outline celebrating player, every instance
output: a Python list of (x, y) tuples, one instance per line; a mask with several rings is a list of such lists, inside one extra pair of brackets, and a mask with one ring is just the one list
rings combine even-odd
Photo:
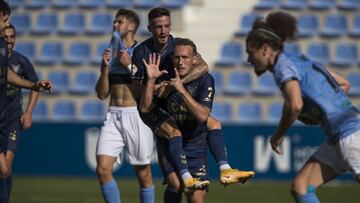
[[(152, 132), (142, 121), (137, 110), (136, 103), (131, 86), (131, 82), (130, 71), (128, 67), (131, 63), (131, 57), (133, 50), (137, 43), (134, 39), (135, 34), (139, 24), (139, 18), (133, 11), (125, 9), (120, 9), (116, 14), (113, 26), (114, 31), (120, 33), (119, 45), (115, 44), (112, 46), (118, 46), (120, 50), (112, 49), (114, 50), (106, 49), (102, 57), (101, 74), (96, 86), (96, 91), (101, 101), (110, 95), (110, 106), (99, 137), (97, 147), (97, 172), (103, 195), (106, 202), (111, 203), (115, 203), (120, 202), (120, 196), (118, 186), (112, 175), (112, 168), (118, 156), (125, 151), (130, 164), (133, 165), (140, 184), (140, 198), (142, 203), (150, 203), (154, 202), (154, 188), (150, 165), (152, 152), (154, 148), (154, 138)], [(114, 60), (110, 61), (111, 55), (112, 55)]]
[(309, 159), (298, 173), (293, 182), (291, 190), (295, 200), (300, 203), (313, 203), (320, 202), (316, 195), (315, 190), (346, 171), (350, 171), (360, 184), (360, 120), (359, 111), (355, 108), (346, 94), (350, 87), (349, 83), (339, 75), (326, 69), (320, 64), (303, 55), (299, 56), (285, 53), (283, 51), (285, 41), (294, 39), (297, 28), (296, 19), (292, 16), (283, 12), (274, 12), (269, 14), (265, 20), (256, 20), (251, 31), (248, 35), (246, 41), (246, 49), (249, 56), (248, 60), (254, 67), (255, 72), (258, 76), (267, 71), (272, 72), (277, 84), (283, 93), (284, 103), (282, 117), (275, 133), (271, 136), (270, 143), (276, 153), (281, 154), (280, 146), (283, 140), (284, 135), (294, 122), (300, 115), (300, 119), (306, 118), (305, 122), (311, 121), (310, 123), (318, 122), (326, 135), (326, 140)]
[[(9, 84), (7, 90), (7, 99), (8, 113), (9, 111), (7, 122), (9, 136), (8, 145), (6, 156), (6, 159), (9, 170), (9, 175), (6, 180), (8, 193), (9, 193), (8, 198), (10, 195), (12, 184), (12, 177), (11, 175), (13, 159), (14, 159), (19, 139), (18, 135), (19, 135), (21, 129), (25, 130), (31, 127), (32, 123), (32, 113), (37, 101), (39, 96), (39, 92), (35, 91), (31, 91), (28, 103), (25, 112), (23, 112), (22, 107), (22, 97), (21, 88)], [(33, 82), (36, 82), (38, 79), (33, 66), (27, 57), (18, 52), (13, 50), (15, 45), (16, 35), (16, 28), (11, 24), (5, 28), (3, 32), (3, 35), (7, 43), (9, 66), (11, 70), (17, 73), (21, 77)]]

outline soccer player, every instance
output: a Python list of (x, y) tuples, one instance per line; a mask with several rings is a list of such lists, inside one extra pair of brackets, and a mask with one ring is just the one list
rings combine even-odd
[(6, 183), (6, 178), (9, 173), (9, 167), (6, 162), (5, 155), (7, 149), (9, 132), (8, 134), (7, 118), (8, 114), (7, 109), (7, 101), (6, 97), (7, 91), (7, 82), (25, 88), (31, 89), (36, 91), (45, 90), (52, 91), (52, 86), (51, 82), (46, 80), (42, 81), (38, 81), (34, 83), (24, 79), (19, 76), (10, 69), (8, 69), (9, 64), (8, 61), (8, 57), (7, 44), (3, 37), (3, 31), (5, 27), (9, 25), (9, 19), (11, 12), (10, 8), (7, 2), (0, 0), (0, 65), (0, 128), (0, 202), (2, 203), (8, 201), (8, 193)]
[[(112, 53), (110, 49), (105, 50), (102, 57), (101, 74), (96, 85), (96, 91), (99, 98), (103, 100), (110, 95), (110, 103), (108, 112), (97, 143), (97, 172), (103, 196), (106, 202), (111, 203), (120, 202), (120, 196), (118, 186), (112, 175), (112, 168), (119, 154), (126, 152), (127, 158), (131, 165), (133, 165), (140, 184), (140, 198), (142, 203), (150, 203), (154, 202), (154, 188), (150, 165), (152, 152), (154, 148), (154, 137), (150, 128), (145, 125), (141, 119), (137, 110), (136, 103), (131, 85), (130, 69), (127, 68), (131, 63), (131, 57), (133, 50), (138, 44), (134, 39), (135, 34), (139, 24), (139, 19), (136, 13), (130, 10), (125, 9), (121, 9), (116, 13), (113, 26), (113, 30), (120, 33), (122, 46), (123, 48), (117, 53)], [(111, 54), (116, 61), (110, 62)]]
[[(8, 146), (6, 155), (6, 159), (9, 170), (9, 175), (7, 178), (8, 196), (9, 198), (11, 190), (12, 184), (12, 175), (11, 175), (13, 159), (14, 159), (19, 139), (18, 138), (21, 129), (25, 130), (31, 127), (32, 123), (32, 113), (37, 101), (39, 96), (39, 92), (35, 91), (31, 91), (28, 103), (25, 112), (23, 112), (22, 107), (22, 97), (21, 88), (9, 84), (7, 90), (7, 100), (8, 112), (9, 112), (7, 120), (8, 131), (9, 135)], [(3, 32), (3, 35), (7, 43), (8, 54), (9, 60), (9, 67), (20, 76), (32, 82), (36, 82), (38, 79), (34, 70), (34, 68), (28, 58), (20, 53), (14, 50), (15, 43), (16, 37), (16, 28), (11, 24), (5, 28)]]
[(316, 195), (316, 190), (323, 185), (346, 171), (351, 172), (355, 179), (360, 183), (360, 112), (354, 107), (346, 93), (350, 87), (349, 83), (339, 75), (326, 69), (320, 64), (303, 55), (300, 56), (284, 53), (283, 49), (285, 41), (294, 39), (297, 28), (296, 18), (287, 13), (281, 12), (274, 12), (269, 14), (265, 20), (256, 20), (251, 31), (248, 35), (246, 41), (246, 49), (249, 56), (248, 61), (253, 64), (255, 72), (258, 76), (267, 71), (272, 72), (277, 84), (283, 93), (284, 103), (282, 117), (276, 131), (271, 137), (270, 142), (272, 148), (276, 153), (281, 154), (280, 146), (286, 132), (297, 118), (306, 116), (310, 120), (319, 122), (326, 136), (326, 140), (309, 159), (294, 179), (291, 190), (294, 199), (299, 203), (316, 203), (320, 202)]
[[(181, 78), (185, 77), (194, 66), (197, 59), (197, 50), (195, 45), (190, 39), (179, 39), (174, 43), (173, 63), (175, 67), (175, 78), (171, 78), (170, 85), (177, 91), (170, 95), (165, 101), (165, 106), (164, 110), (170, 114), (175, 120), (178, 125), (183, 137), (183, 145), (188, 162), (190, 174), (202, 180), (208, 180), (207, 149), (207, 127), (206, 122), (210, 113), (214, 96), (214, 80), (212, 76), (207, 73), (195, 80), (184, 85), (181, 82)], [(167, 183), (172, 185), (166, 190), (175, 189), (177, 192), (180, 188), (180, 182), (176, 174), (173, 162), (169, 155), (168, 140), (159, 138), (158, 147), (159, 161), (164, 174), (167, 180)], [(153, 99), (153, 91), (156, 79), (167, 71), (159, 71), (160, 59), (154, 52), (149, 58), (149, 62), (144, 61), (146, 68), (148, 78), (142, 104), (142, 108), (150, 110)], [(206, 190), (186, 191), (188, 202), (204, 202)], [(170, 195), (166, 191), (164, 197), (164, 202), (181, 202), (181, 193), (177, 195)]]
[[(152, 33), (152, 37), (140, 44), (134, 51), (132, 72), (134, 80), (146, 81), (145, 68), (142, 59), (148, 60), (149, 53), (157, 53), (161, 55), (160, 68), (163, 70), (167, 70), (167, 74), (160, 77), (157, 81), (166, 81), (174, 77), (174, 71), (171, 57), (176, 39), (170, 35), (170, 30), (171, 26), (170, 19), (170, 12), (164, 8), (159, 7), (151, 10), (148, 15), (149, 24), (147, 29)], [(221, 123), (212, 117), (207, 118), (208, 130), (209, 132), (207, 137), (211, 152), (212, 152), (221, 171), (220, 180), (222, 184), (226, 184), (246, 181), (254, 175), (254, 172), (239, 171), (235, 169), (232, 169), (228, 163), (225, 145), (223, 137), (221, 133)], [(155, 131), (157, 131), (169, 138), (170, 152), (177, 166), (176, 168), (184, 174), (183, 179), (191, 180), (187, 168), (186, 164), (182, 164), (181, 159), (181, 155), (183, 152), (181, 144), (182, 142), (181, 133), (176, 125), (176, 123), (170, 119), (168, 121), (168, 116), (161, 110), (155, 108), (149, 113), (142, 115), (143, 121)], [(189, 74), (182, 78), (182, 83), (186, 83), (193, 80), (206, 73), (208, 69), (207, 65), (198, 53), (196, 68), (192, 69)], [(189, 187), (194, 183), (193, 181), (190, 181)]]

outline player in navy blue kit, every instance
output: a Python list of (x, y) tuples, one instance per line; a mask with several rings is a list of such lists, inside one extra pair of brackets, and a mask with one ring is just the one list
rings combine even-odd
[(15, 72), (10, 69), (8, 69), (9, 65), (8, 57), (7, 44), (3, 37), (3, 31), (5, 27), (9, 25), (9, 19), (11, 12), (9, 5), (4, 0), (0, 0), (0, 61), (0, 124), (0, 203), (8, 202), (8, 196), (9, 192), (6, 185), (6, 178), (9, 173), (9, 168), (6, 162), (5, 155), (7, 150), (9, 130), (7, 124), (8, 115), (7, 106), (7, 86), (8, 82), (21, 87), (30, 89), (38, 91), (43, 89), (52, 91), (52, 85), (50, 81), (43, 81), (31, 82), (20, 77)]
[(283, 91), (284, 103), (282, 117), (275, 133), (271, 136), (270, 143), (276, 153), (281, 154), (280, 146), (284, 135), (297, 118), (308, 124), (319, 123), (326, 136), (326, 140), (309, 159), (294, 179), (291, 190), (293, 197), (297, 203), (316, 203), (320, 202), (316, 195), (316, 189), (347, 171), (351, 172), (355, 179), (360, 183), (360, 112), (353, 105), (346, 93), (350, 87), (348, 81), (338, 74), (326, 69), (320, 64), (303, 55), (288, 54), (283, 51), (285, 41), (294, 39), (297, 28), (296, 18), (287, 13), (281, 12), (273, 12), (268, 15), (265, 20), (258, 20), (254, 22), (253, 27), (246, 40), (246, 48), (249, 55), (248, 61), (253, 64), (255, 72), (258, 76), (267, 71), (271, 71), (278, 86)]
[[(9, 84), (7, 89), (7, 93), (8, 119), (9, 138), (8, 143), (8, 147), (6, 155), (6, 159), (9, 169), (9, 175), (7, 178), (7, 183), (9, 195), (10, 196), (11, 189), (12, 185), (12, 177), (11, 173), (13, 160), (16, 152), (17, 144), (19, 140), (18, 136), (21, 129), (25, 130), (31, 127), (32, 123), (32, 112), (36, 104), (37, 100), (39, 96), (39, 92), (35, 91), (31, 91), (28, 103), (25, 112), (23, 112), (22, 107), (22, 97), (21, 88), (14, 85)], [(38, 81), (34, 68), (28, 58), (20, 53), (13, 50), (15, 45), (15, 39), (16, 31), (14, 27), (11, 25), (4, 28), (3, 35), (7, 43), (8, 53), (9, 59), (9, 67), (20, 76), (32, 82)]]
[[(181, 78), (183, 78), (193, 69), (197, 59), (197, 52), (195, 44), (191, 40), (185, 39), (178, 39), (175, 43), (174, 47), (173, 60), (175, 77), (170, 80), (170, 84), (176, 91), (172, 93), (164, 100), (157, 103), (163, 103), (162, 107), (176, 122), (182, 134), (183, 139), (182, 142), (188, 162), (189, 170), (192, 176), (203, 181), (208, 180), (207, 143), (207, 126), (206, 122), (209, 116), (212, 106), (215, 91), (214, 86), (214, 80), (212, 76), (207, 73), (199, 77), (199, 78), (184, 85), (181, 82)], [(177, 176), (176, 165), (170, 155), (168, 140), (163, 138), (159, 138), (158, 145), (158, 152), (160, 165), (166, 178), (172, 189), (179, 190), (180, 185), (180, 181)], [(160, 59), (156, 54), (151, 54), (148, 64), (145, 60), (146, 69), (148, 78), (144, 95), (142, 99), (141, 107), (147, 109), (151, 108), (153, 100), (153, 90), (155, 86), (155, 82), (158, 77), (166, 73), (166, 71), (159, 71)], [(204, 202), (206, 190), (195, 190), (186, 192), (188, 202)], [(164, 202), (181, 202), (181, 195), (175, 195), (169, 196), (165, 191)]]
[[(148, 13), (149, 24), (148, 28), (153, 36), (142, 43), (134, 50), (132, 71), (134, 80), (143, 81), (144, 84), (146, 80), (145, 68), (142, 59), (148, 59), (149, 54), (154, 53), (161, 55), (160, 68), (169, 72), (165, 75), (162, 75), (157, 81), (158, 84), (167, 84), (166, 82), (162, 83), (160, 81), (167, 81), (174, 76), (173, 66), (171, 57), (176, 39), (170, 35), (170, 12), (164, 8), (154, 8)], [(228, 163), (227, 158), (224, 140), (220, 130), (221, 126), (220, 122), (211, 117), (207, 120), (208, 130), (208, 140), (210, 148), (219, 166), (221, 173), (220, 180), (222, 184), (226, 184), (246, 181), (254, 175), (254, 172), (239, 171), (235, 169), (232, 169)], [(173, 120), (168, 118), (167, 113), (160, 108), (153, 108), (151, 112), (142, 115), (144, 122), (152, 128), (156, 133), (168, 137), (172, 156), (175, 161), (179, 171), (187, 172), (187, 165), (181, 163), (182, 146), (181, 145), (181, 133)], [(190, 73), (182, 79), (182, 83), (186, 83), (195, 79), (207, 72), (207, 66), (198, 53), (198, 61), (196, 65), (197, 68), (192, 69)], [(158, 94), (162, 94), (160, 90)], [(192, 179), (188, 176), (188, 180)]]

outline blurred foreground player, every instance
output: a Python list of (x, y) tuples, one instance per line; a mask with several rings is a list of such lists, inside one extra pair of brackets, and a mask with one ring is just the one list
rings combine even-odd
[(267, 71), (273, 72), (276, 83), (283, 92), (284, 102), (282, 117), (276, 131), (271, 137), (270, 141), (272, 148), (276, 153), (281, 154), (280, 146), (284, 136), (295, 120), (299, 119), (308, 124), (314, 124), (319, 123), (326, 136), (326, 140), (309, 159), (294, 179), (291, 190), (293, 197), (297, 203), (316, 203), (320, 202), (316, 195), (316, 189), (347, 171), (351, 172), (355, 179), (360, 183), (360, 111), (354, 107), (346, 93), (350, 87), (349, 83), (339, 75), (326, 69), (320, 64), (303, 55), (296, 55), (285, 53), (283, 51), (285, 41), (294, 39), (297, 28), (296, 18), (287, 13), (281, 12), (274, 12), (269, 14), (265, 20), (256, 20), (251, 31), (248, 35), (246, 41), (246, 49), (249, 56), (248, 60), (254, 67), (255, 72), (258, 76)]

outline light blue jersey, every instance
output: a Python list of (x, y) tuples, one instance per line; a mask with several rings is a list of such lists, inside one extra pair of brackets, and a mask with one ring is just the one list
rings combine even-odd
[(302, 111), (306, 114), (316, 118), (321, 121), (321, 126), (327, 137), (327, 142), (334, 143), (348, 136), (357, 131), (360, 131), (360, 112), (354, 107), (349, 98), (326, 69), (320, 64), (310, 59), (303, 55), (299, 56), (285, 53), (280, 53), (277, 61), (274, 67), (273, 72), (275, 80), (281, 90), (286, 81), (293, 80), (299, 80), (304, 107)]

